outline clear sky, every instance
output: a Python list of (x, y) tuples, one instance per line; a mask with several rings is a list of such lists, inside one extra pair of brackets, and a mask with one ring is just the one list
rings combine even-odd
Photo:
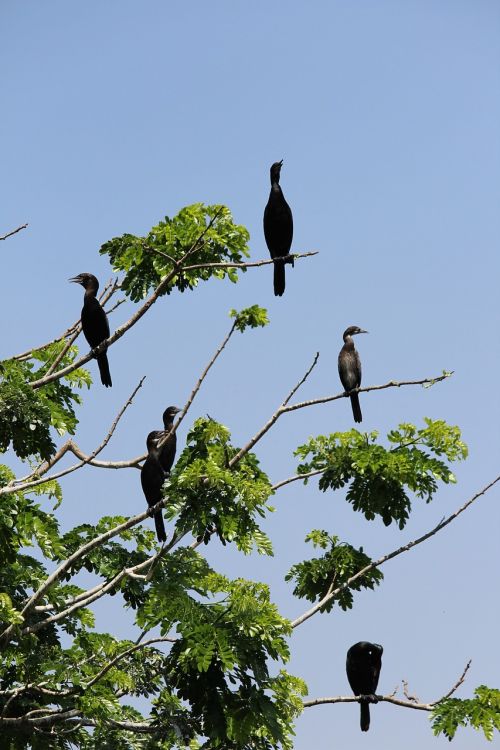
[[(159, 426), (166, 404), (182, 406), (198, 375), (229, 327), (228, 310), (257, 303), (268, 308), (272, 325), (234, 340), (207, 380), (178, 436), (181, 449), (191, 419), (206, 412), (229, 427), (240, 445), (263, 424), (320, 350), (320, 363), (301, 393), (305, 398), (340, 392), (336, 361), (344, 328), (355, 323), (371, 333), (358, 341), (366, 385), (437, 375), (444, 369), (456, 371), (452, 379), (431, 389), (393, 389), (361, 396), (364, 429), (384, 432), (405, 420), (421, 425), (424, 415), (460, 425), (471, 457), (456, 469), (458, 485), (444, 489), (430, 507), (419, 503), (405, 531), (366, 521), (343, 502), (343, 494), (322, 495), (314, 482), (302, 489), (296, 482), (275, 496), (276, 512), (264, 525), (275, 541), (276, 558), (246, 558), (211, 543), (206, 551), (212, 563), (230, 574), (267, 580), (282, 611), (292, 618), (306, 609), (282, 580), (290, 565), (311, 553), (302, 540), (310, 528), (325, 528), (377, 557), (427, 530), (499, 473), (499, 344), (500, 5), (494, 0), (377, 0), (298, 2), (185, 2), (109, 0), (80, 3), (1, 0), (0, 235), (27, 221), (30, 228), (1, 244), (2, 277), (0, 358), (54, 338), (79, 316), (82, 294), (67, 278), (88, 270), (105, 282), (111, 269), (97, 251), (102, 243), (125, 232), (143, 234), (161, 218), (192, 202), (225, 203), (250, 231), (252, 259), (267, 258), (261, 217), (269, 191), (269, 164), (283, 157), (282, 187), (294, 213), (294, 251), (320, 250), (288, 271), (285, 297), (273, 298), (271, 268), (251, 270), (237, 286), (213, 281), (193, 293), (165, 298), (109, 352), (113, 389), (103, 389), (97, 381), (86, 396), (77, 441), (85, 451), (95, 448), (142, 374), (148, 379), (105, 454), (109, 459), (128, 458), (144, 451), (146, 433)], [(384, 644), (380, 692), (391, 692), (402, 678), (423, 702), (446, 693), (471, 657), (472, 669), (459, 695), (467, 697), (478, 684), (500, 687), (498, 571), (499, 491), (495, 489), (440, 535), (383, 568), (386, 578), (378, 592), (356, 595), (354, 611), (314, 617), (294, 632), (290, 671), (307, 679), (311, 697), (349, 694), (344, 667), (346, 649), (361, 638)], [(373, 708), (370, 735), (359, 732), (357, 705), (310, 708), (298, 721), (296, 750), (340, 748), (394, 750), (449, 746), (445, 738), (432, 738), (426, 715), (384, 704)], [(137, 471), (108, 472), (90, 468), (67, 477), (61, 516), (64, 528), (109, 513), (136, 514), (144, 504)], [(296, 473), (292, 450), (310, 435), (351, 428), (350, 404), (341, 401), (285, 416), (258, 447), (258, 457), (274, 482)], [(118, 599), (98, 607), (98, 626), (131, 637), (130, 617), (117, 609)], [(481, 735), (460, 729), (453, 746), (459, 750), (491, 747)], [(129, 303), (112, 315), (112, 328), (131, 316)]]

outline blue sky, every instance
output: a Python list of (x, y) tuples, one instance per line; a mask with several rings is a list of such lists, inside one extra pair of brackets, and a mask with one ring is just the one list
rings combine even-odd
[[(82, 294), (67, 278), (86, 270), (106, 281), (111, 268), (97, 252), (103, 242), (126, 231), (142, 235), (161, 218), (192, 202), (225, 203), (251, 234), (252, 260), (268, 257), (261, 228), (271, 162), (283, 158), (282, 187), (294, 213), (294, 250), (321, 252), (288, 271), (285, 297), (273, 298), (270, 268), (251, 270), (237, 286), (212, 282), (192, 294), (166, 298), (109, 351), (113, 390), (95, 384), (86, 395), (77, 442), (89, 452), (99, 441), (142, 374), (148, 379), (105, 454), (109, 459), (137, 456), (168, 403), (183, 404), (200, 372), (229, 327), (228, 310), (256, 303), (269, 308), (270, 327), (237, 337), (211, 373), (189, 416), (208, 413), (231, 428), (236, 444), (247, 440), (267, 419), (319, 350), (321, 361), (301, 393), (304, 398), (340, 392), (336, 364), (343, 328), (355, 323), (371, 332), (359, 341), (365, 385), (437, 375), (444, 369), (455, 370), (454, 378), (432, 389), (393, 389), (361, 396), (364, 429), (385, 432), (402, 421), (442, 418), (461, 426), (471, 457), (456, 469), (458, 485), (444, 489), (430, 507), (415, 501), (416, 511), (404, 532), (366, 521), (343, 502), (342, 493), (324, 497), (313, 482), (304, 489), (295, 483), (275, 496), (276, 513), (264, 524), (276, 547), (275, 559), (245, 558), (212, 544), (206, 549), (211, 563), (232, 574), (266, 579), (281, 610), (292, 618), (307, 608), (282, 580), (290, 565), (310, 553), (301, 542), (310, 528), (326, 528), (377, 557), (425, 531), (498, 474), (499, 406), (498, 288), (500, 219), (500, 6), (485, 0), (314, 2), (132, 2), (128, 0), (80, 3), (1, 2), (0, 235), (27, 221), (30, 228), (1, 244), (3, 266), (1, 358), (53, 338), (79, 316)], [(313, 618), (294, 632), (290, 670), (308, 680), (311, 697), (349, 693), (343, 665), (347, 648), (360, 638), (381, 642), (385, 648), (380, 690), (389, 693), (403, 677), (423, 702), (447, 692), (470, 657), (474, 661), (461, 695), (468, 696), (479, 683), (498, 687), (497, 626), (499, 494), (495, 489), (441, 535), (383, 568), (386, 579), (379, 591), (356, 596), (354, 611)], [(369, 746), (389, 750), (449, 746), (445, 739), (433, 739), (425, 715), (385, 704), (374, 708), (369, 740), (358, 731), (357, 705), (308, 708), (297, 725), (296, 749)], [(98, 518), (102, 512), (135, 514), (144, 504), (137, 471), (84, 470), (64, 481), (63, 526)], [(274, 482), (294, 473), (293, 449), (311, 435), (351, 428), (349, 403), (342, 401), (285, 416), (258, 447), (257, 455)], [(491, 746), (476, 733), (460, 731), (453, 747), (470, 750)], [(99, 627), (112, 629), (117, 622), (116, 602), (98, 607)], [(133, 306), (124, 304), (112, 317), (112, 328), (129, 318)], [(129, 617), (119, 614), (120, 635), (131, 635)], [(189, 424), (183, 424), (178, 437), (181, 447)]]

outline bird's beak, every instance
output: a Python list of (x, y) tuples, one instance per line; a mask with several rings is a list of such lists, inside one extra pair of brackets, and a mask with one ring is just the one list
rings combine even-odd
[(69, 278), (68, 281), (71, 282), (77, 283), (81, 283), (81, 278), (80, 276), (76, 276), (76, 277)]
[(370, 333), (367, 330), (361, 329), (357, 332), (360, 333)]
[(279, 167), (281, 168), (283, 164), (283, 158), (279, 163)]

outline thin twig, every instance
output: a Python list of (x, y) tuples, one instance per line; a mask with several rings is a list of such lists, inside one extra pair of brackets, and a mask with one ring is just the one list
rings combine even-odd
[(500, 479), (500, 474), (492, 481), (474, 495), (468, 500), (456, 511), (442, 521), (430, 531), (414, 540), (372, 562), (353, 575), (349, 579), (336, 589), (325, 596), (315, 605), (291, 623), (292, 628), (297, 627), (318, 612), (326, 603), (335, 598), (343, 591), (348, 588), (357, 580), (361, 578), (374, 569), (379, 567), (389, 560), (394, 558), (406, 552), (430, 538), (440, 531), (453, 521), (469, 507), (480, 497), (490, 490)]
[(14, 230), (2, 236), (0, 236), (0, 241), (5, 240), (10, 237), (14, 235), (28, 227), (28, 223), (25, 223)]
[(271, 259), (268, 259), (251, 262), (233, 263), (206, 263), (183, 267), (182, 272), (193, 270), (208, 268), (247, 268), (258, 267), (275, 263), (283, 260), (298, 259), (313, 256), (319, 254), (319, 251), (310, 251), (310, 252), (290, 254), (286, 256), (282, 256)]
[(289, 393), (281, 404), (261, 430), (248, 442), (246, 446), (239, 451), (229, 462), (229, 468), (232, 468), (261, 438), (275, 423), (284, 412), (290, 408), (287, 405), (290, 400), (300, 387), (306, 380), (316, 365), (319, 357), (319, 352), (317, 352), (313, 359), (313, 362), (304, 375), (296, 384)]
[(297, 481), (302, 480), (324, 473), (326, 469), (319, 469), (307, 473), (295, 475), (279, 482), (273, 485), (271, 489), (275, 491), (288, 484)]
[(202, 384), (210, 370), (226, 346), (230, 339), (236, 329), (236, 320), (235, 320), (226, 336), (205, 368), (200, 376), (187, 401), (180, 413), (180, 415), (168, 432), (158, 442), (158, 448), (160, 449), (176, 431), (183, 420), (201, 387)]

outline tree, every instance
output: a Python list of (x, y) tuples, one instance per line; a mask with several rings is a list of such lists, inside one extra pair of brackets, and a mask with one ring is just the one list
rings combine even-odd
[[(294, 721), (301, 711), (319, 704), (357, 701), (353, 695), (305, 700), (306, 684), (285, 670), (295, 629), (312, 616), (353, 608), (355, 592), (382, 584), (384, 563), (437, 534), (500, 480), (496, 478), (426, 534), (374, 560), (363, 550), (322, 529), (308, 530), (306, 538), (318, 552), (309, 559), (297, 562), (286, 575), (298, 599), (306, 599), (312, 605), (291, 622), (280, 614), (265, 583), (224, 576), (208, 564), (202, 550), (216, 538), (244, 553), (272, 554), (272, 543), (258, 524), (272, 509), (271, 498), (287, 483), (317, 481), (323, 493), (347, 488), (346, 501), (369, 522), (377, 518), (404, 529), (416, 500), (432, 501), (441, 485), (455, 482), (451, 464), (468, 456), (458, 427), (426, 418), (420, 427), (406, 423), (395, 426), (385, 438), (356, 430), (316, 436), (297, 448), (297, 474), (273, 484), (261, 468), (254, 449), (283, 415), (348, 397), (346, 392), (299, 402), (295, 396), (317, 364), (318, 354), (264, 425), (241, 448), (232, 443), (230, 430), (209, 416), (194, 418), (159, 505), (174, 531), (168, 543), (158, 548), (153, 531), (141, 523), (153, 512), (149, 509), (131, 518), (103, 516), (97, 525), (83, 524), (61, 534), (56, 511), (63, 500), (61, 478), (86, 466), (111, 467), (97, 457), (111, 439), (123, 415), (142, 385), (142, 380), (121, 409), (102, 442), (87, 456), (72, 439), (78, 425), (74, 405), (82, 403), (81, 389), (91, 386), (91, 376), (84, 366), (94, 355), (126, 334), (163, 295), (194, 290), (200, 282), (215, 279), (237, 282), (239, 272), (275, 261), (248, 262), (248, 231), (234, 223), (227, 207), (196, 204), (154, 226), (146, 238), (126, 234), (101, 246), (120, 278), (107, 285), (100, 299), (110, 313), (119, 290), (139, 307), (98, 349), (80, 356), (76, 343), (81, 328), (78, 321), (53, 341), (2, 362), (0, 390), (0, 446), (28, 465), (26, 476), (18, 476), (6, 465), (0, 466), (1, 644), (0, 725), (6, 748), (176, 748), (292, 748)], [(393, 694), (378, 697), (397, 706), (430, 712), (433, 730), (452, 739), (459, 726), (470, 724), (490, 739), (500, 726), (500, 690), (480, 686), (468, 701), (452, 697), (467, 675), (468, 664), (456, 684), (440, 699), (429, 704)], [(257, 306), (231, 311), (230, 329), (199, 377), (172, 430), (186, 418), (211, 368), (234, 335), (269, 324), (266, 311)], [(138, 638), (129, 642), (94, 629), (93, 602), (112, 596), (134, 612)], [(364, 387), (361, 392), (420, 385), (430, 387), (450, 377), (450, 372), (438, 376)], [(113, 463), (115, 469), (139, 467), (145, 455)], [(74, 581), (85, 570), (93, 582), (85, 589)], [(78, 463), (60, 469), (67, 453), (75, 454)], [(59, 446), (55, 437), (70, 436)]]

